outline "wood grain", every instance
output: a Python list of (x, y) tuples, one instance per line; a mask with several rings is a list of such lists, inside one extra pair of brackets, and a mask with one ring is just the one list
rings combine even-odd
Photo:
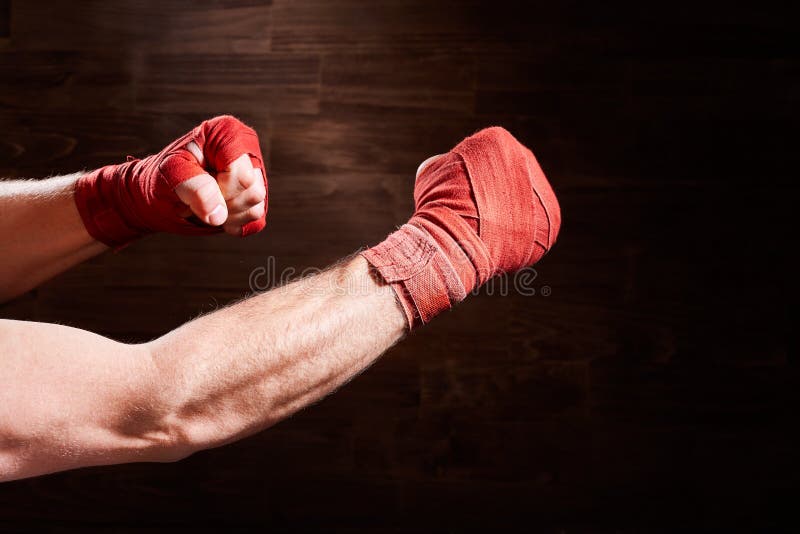
[(249, 293), (252, 272), (266, 268), (278, 273), (321, 267), (379, 240), (409, 216), (416, 165), (485, 125), (502, 124), (533, 149), (559, 195), (565, 222), (557, 245), (525, 282), (529, 294), (500, 294), (515, 278), (485, 289), (394, 348), (377, 364), (335, 395), (258, 436), (172, 464), (93, 468), (0, 485), (0, 530), (111, 531), (223, 528), (366, 532), (518, 530), (540, 532), (742, 531), (791, 530), (799, 473), (793, 427), (800, 386), (790, 288), (797, 181), (798, 54), (794, 19), (766, 5), (536, 2), (428, 0), (310, 0), (94, 1), (0, 0), (0, 176), (39, 177), (94, 167), (153, 152), (210, 115), (233, 112), (259, 131), (270, 177), (271, 207), (266, 231), (249, 239), (151, 237), (121, 252), (93, 259), (1, 308), (0, 317), (65, 323), (126, 341), (144, 341)]

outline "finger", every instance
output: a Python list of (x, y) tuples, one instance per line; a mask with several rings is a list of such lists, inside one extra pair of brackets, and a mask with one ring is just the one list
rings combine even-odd
[(266, 225), (266, 201), (265, 204), (265, 210), (264, 214), (258, 219), (250, 222), (242, 226), (242, 231), (241, 236), (244, 237), (257, 233), (264, 229)]
[(266, 214), (266, 205), (263, 201), (243, 211), (234, 214), (230, 214), (225, 222), (226, 225), (235, 226), (243, 226), (253, 221), (261, 219)]
[(186, 148), (195, 158), (200, 166), (203, 166), (204, 162), (204, 156), (202, 151), (198, 145), (195, 141), (190, 141), (186, 146)]
[[(203, 153), (205, 167), (213, 169), (226, 201), (231, 201), (251, 186), (255, 180), (262, 182), (265, 191), (263, 213), (261, 217), (244, 224), (241, 229), (241, 235), (245, 236), (258, 232), (265, 227), (268, 198), (268, 189), (266, 172), (257, 132), (234, 117), (230, 116), (219, 116), (203, 122), (194, 133), (194, 139)], [(237, 233), (234, 225), (230, 225), (229, 233)], [(259, 172), (252, 172), (257, 168)]]
[(253, 168), (250, 157), (247, 154), (243, 154), (232, 162), (225, 170), (218, 172), (216, 176), (226, 200), (231, 200), (247, 189), (254, 183)]
[(201, 221), (212, 226), (220, 226), (228, 219), (228, 212), (223, 195), (215, 179), (207, 174), (200, 174), (184, 181), (177, 185), (174, 191), (180, 200), (189, 206), (191, 210)]
[(260, 218), (245, 224), (242, 228), (242, 236), (245, 237), (259, 232), (265, 228), (266, 224), (266, 217), (268, 209), (269, 199), (267, 180), (262, 168), (257, 168), (253, 170), (257, 182), (263, 185), (264, 189), (264, 208), (263, 213)]
[(223, 115), (204, 121), (198, 129), (196, 139), (205, 156), (206, 164), (217, 172), (228, 170), (231, 164), (244, 154), (248, 154), (263, 163), (257, 132), (233, 116)]
[(198, 175), (207, 174), (207, 171), (201, 166), (200, 162), (191, 150), (189, 145), (185, 145), (174, 149), (160, 162), (159, 167), (160, 172), (169, 187), (173, 189), (183, 182)]
[(223, 227), (224, 232), (229, 235), (236, 237), (242, 237), (243, 233), (243, 227), (234, 225), (231, 225), (226, 223)]
[[(260, 178), (246, 189), (238, 194), (235, 198), (226, 200), (229, 213), (238, 213), (246, 210), (254, 206), (259, 203), (264, 202), (266, 198), (266, 188), (263, 181)], [(252, 173), (261, 172), (257, 169), (254, 169)]]

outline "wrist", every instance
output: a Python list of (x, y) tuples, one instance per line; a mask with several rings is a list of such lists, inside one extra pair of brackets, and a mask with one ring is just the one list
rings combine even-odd
[(76, 181), (74, 191), (74, 199), (82, 221), (89, 235), (108, 246), (119, 249), (129, 244), (147, 233), (129, 222), (122, 210), (122, 206), (125, 202), (124, 195), (124, 187), (119, 176), (118, 165), (109, 165), (82, 175)]

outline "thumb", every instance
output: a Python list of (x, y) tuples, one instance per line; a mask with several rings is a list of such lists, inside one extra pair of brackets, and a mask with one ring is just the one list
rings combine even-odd
[(214, 226), (220, 226), (227, 220), (228, 212), (225, 200), (216, 180), (205, 171), (202, 166), (202, 155), (194, 141), (185, 146), (172, 151), (159, 165), (160, 171), (179, 199), (190, 208), (193, 213), (204, 223)]
[(221, 226), (228, 219), (228, 212), (224, 198), (216, 180), (208, 174), (204, 173), (190, 178), (182, 182), (175, 187), (174, 191), (177, 196), (184, 204), (188, 205), (192, 212), (203, 222), (212, 226)]

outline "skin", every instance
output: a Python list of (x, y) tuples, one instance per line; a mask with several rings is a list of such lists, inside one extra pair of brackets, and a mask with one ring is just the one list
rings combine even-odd
[(0, 482), (85, 466), (145, 461), (176, 461), (199, 450), (219, 446), (267, 428), (335, 390), (375, 361), (383, 352), (401, 338), (406, 328), (405, 316), (397, 304), (392, 289), (374, 279), (364, 258), (356, 257), (315, 276), (273, 290), (190, 322), (149, 344), (125, 345), (82, 330), (57, 325), (0, 320)]
[[(0, 319), (0, 482), (81, 467), (144, 461), (165, 462), (179, 460), (199, 450), (219, 446), (267, 428), (332, 392), (365, 369), (404, 335), (408, 324), (390, 286), (378, 280), (363, 257), (353, 257), (324, 272), (256, 296), (190, 322), (152, 342), (137, 345), (120, 343), (89, 332), (60, 325)], [(19, 258), (16, 265), (1, 266), (2, 296), (8, 298), (106, 249), (85, 232), (70, 194), (76, 175), (37, 182), (0, 182), (0, 243), (5, 257)], [(235, 163), (224, 177), (217, 176), (218, 191), (211, 187), (208, 174), (191, 179), (179, 196), (198, 217), (209, 223), (223, 201), (228, 214), (224, 230), (235, 235), (243, 224), (260, 216), (253, 184), (262, 180), (247, 165)], [(44, 223), (34, 229), (23, 222), (43, 218)]]
[[(40, 181), (0, 181), (0, 254), (4, 259), (0, 264), (0, 303), (24, 293), (59, 273), (108, 249), (105, 245), (94, 240), (86, 231), (72, 197), (74, 185), (80, 175), (74, 174)], [(29, 221), (37, 221), (37, 225), (30, 225)]]

